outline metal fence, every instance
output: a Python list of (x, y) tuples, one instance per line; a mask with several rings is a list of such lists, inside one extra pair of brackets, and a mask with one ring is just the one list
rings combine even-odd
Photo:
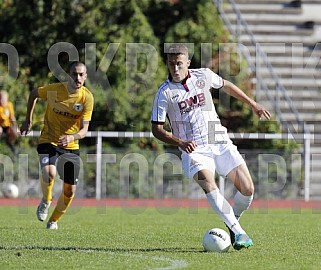
[[(294, 140), (297, 142), (301, 141), (303, 146), (302, 151), (303, 161), (303, 168), (301, 168), (304, 173), (304, 197), (305, 201), (310, 201), (310, 184), (311, 156), (310, 149), (311, 141), (318, 139), (321, 139), (321, 135), (305, 134), (300, 133), (296, 134), (281, 134), (259, 133), (229, 133), (230, 139), (255, 140), (270, 140), (274, 139), (287, 140)], [(93, 131), (88, 133), (88, 137), (95, 137), (97, 141), (96, 145), (97, 149), (96, 154), (96, 199), (101, 199), (101, 186), (102, 158), (102, 154), (103, 138), (151, 138), (153, 137), (152, 133), (148, 132), (120, 132), (116, 131), (112, 132), (102, 131)], [(223, 184), (221, 179), (220, 185), (222, 188)]]
[[(114, 138), (122, 139), (126, 138), (130, 139), (139, 138), (154, 138), (151, 132), (129, 132), (107, 131), (89, 131), (86, 137), (91, 137), (94, 145), (91, 154), (87, 154), (87, 162), (92, 163), (91, 167), (95, 174), (95, 179), (92, 178), (92, 184), (95, 184), (95, 187), (91, 186), (93, 194), (98, 201), (105, 196), (103, 192), (106, 187), (106, 173), (108, 176), (111, 172), (106, 170), (106, 163), (112, 163), (116, 166), (120, 165), (117, 163), (116, 156), (122, 156), (122, 149), (116, 149), (108, 153), (109, 150), (104, 148), (103, 139)], [(300, 148), (294, 151), (296, 152), (295, 156), (300, 158), (300, 162), (296, 164), (298, 173), (294, 173), (296, 178), (299, 177), (302, 184), (302, 189), (305, 201), (309, 201), (311, 188), (310, 185), (311, 159), (311, 155), (310, 146), (314, 140), (321, 140), (321, 135), (306, 134), (300, 133), (275, 134), (267, 133), (229, 133), (230, 139), (241, 140), (282, 140), (287, 143), (294, 140)], [(27, 151), (23, 150), (19, 154), (18, 175), (18, 180), (28, 178), (28, 160)], [(265, 153), (272, 153), (271, 157), (277, 153), (271, 143), (271, 149), (267, 150), (254, 149), (250, 150), (246, 150), (249, 155), (255, 155), (255, 152), (265, 158), (269, 155)], [(1, 155), (4, 160), (0, 160), (4, 169), (2, 173), (7, 179), (11, 168), (13, 167), (13, 163), (8, 157)], [(151, 151), (149, 150), (144, 150), (144, 153), (132, 153), (134, 158), (132, 161), (136, 163), (135, 157), (142, 157), (146, 153), (145, 162), (146, 166), (148, 166), (147, 160), (151, 157), (147, 157)], [(180, 168), (180, 161), (178, 156), (170, 153), (169, 157), (174, 157), (173, 167)], [(220, 178), (219, 184), (222, 193), (224, 193), (225, 179)], [(27, 136), (36, 138), (40, 135), (40, 131), (32, 131)], [(260, 164), (250, 164), (252, 171), (256, 171), (260, 170)], [(161, 166), (149, 167), (149, 172), (155, 173)], [(266, 178), (275, 177), (263, 175), (260, 180), (267, 182)], [(4, 163), (5, 160), (9, 161), (9, 170), (5, 168)], [(35, 159), (31, 156), (33, 164), (37, 164), (37, 158)], [(33, 176), (37, 179), (37, 173)], [(122, 182), (121, 178), (116, 180)], [(175, 177), (175, 172), (171, 177)], [(130, 169), (128, 173), (131, 174)], [(182, 177), (178, 175), (176, 177)]]

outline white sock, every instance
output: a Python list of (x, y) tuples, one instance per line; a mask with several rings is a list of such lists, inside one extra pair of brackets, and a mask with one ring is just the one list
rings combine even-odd
[(246, 196), (237, 191), (234, 197), (234, 203), (233, 210), (236, 217), (239, 220), (244, 211), (248, 209), (253, 199), (253, 195), (249, 196)]
[(236, 234), (240, 233), (244, 234), (245, 232), (240, 225), (238, 221), (235, 216), (233, 209), (229, 203), (219, 191), (218, 187), (217, 189), (214, 190), (206, 194), (207, 199), (209, 202), (211, 206), (217, 213), (229, 228)]

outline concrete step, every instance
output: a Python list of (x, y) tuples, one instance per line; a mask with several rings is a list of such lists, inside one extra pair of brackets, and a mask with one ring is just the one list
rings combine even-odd
[[(311, 139), (311, 144), (312, 142), (314, 146), (316, 146), (321, 147), (321, 139), (318, 138), (320, 137), (316, 138), (315, 137), (312, 141)], [(317, 166), (320, 167), (320, 163), (318, 162)]]
[[(274, 66), (272, 67), (281, 67), (290, 69), (293, 68), (303, 68), (301, 67), (308, 68), (313, 68), (319, 71), (321, 67), (321, 65), (319, 64), (312, 63), (308, 65), (301, 61), (296, 61), (285, 58), (283, 59), (284, 61), (280, 58), (279, 60), (275, 60), (275, 59), (269, 62)], [(254, 61), (253, 59), (252, 61)]]
[[(318, 187), (319, 186), (318, 181), (320, 181), (320, 175), (321, 171), (314, 171), (312, 167), (312, 169), (310, 173), (310, 186), (314, 186), (314, 188)], [(319, 189), (319, 193), (321, 196), (321, 192)]]
[[(236, 0), (234, 1), (238, 4), (247, 3), (258, 4), (281, 4), (288, 5), (293, 1), (291, 0), (271, 0), (268, 2), (265, 0)], [(321, 0), (301, 0), (301, 3), (304, 4), (321, 3)]]
[(287, 96), (291, 99), (299, 98), (303, 101), (304, 100), (315, 100), (317, 103), (320, 98), (319, 89), (315, 88), (314, 89), (299, 87), (297, 88), (289, 86), (284, 88), (285, 93), (281, 90), (280, 92), (276, 91), (276, 88), (274, 83), (273, 85), (271, 81), (271, 85), (267, 85), (268, 87), (267, 89), (259, 88), (261, 86), (257, 86), (256, 93), (258, 96), (264, 94), (266, 90), (271, 98), (278, 97)]
[[(321, 147), (321, 140), (318, 138), (321, 136), (317, 136), (319, 137), (313, 139), (312, 141), (311, 139), (311, 144), (312, 142), (314, 146)], [(318, 166), (321, 166), (320, 162)]]
[[(305, 80), (303, 78), (299, 78), (293, 77), (291, 78), (283, 78), (281, 79), (281, 83), (284, 85), (295, 86), (296, 88), (301, 85), (302, 85), (304, 89), (304, 87), (316, 86), (320, 87), (321, 85), (321, 79), (315, 77), (313, 81), (313, 78), (309, 78)], [(294, 89), (292, 88), (294, 87), (290, 88), (288, 89)]]
[[(295, 116), (291, 109), (288, 107), (279, 106), (279, 110), (282, 112), (283, 118), (286, 121), (290, 120), (292, 121), (296, 120)], [(306, 109), (299, 108), (295, 108), (298, 112), (303, 120), (307, 119), (308, 117), (312, 117), (309, 115), (314, 114), (318, 114), (320, 115), (319, 118), (321, 117), (321, 111), (310, 110), (305, 108)], [(292, 114), (290, 119), (284, 115), (288, 115), (286, 114)], [(273, 109), (274, 111), (274, 106)]]
[[(282, 26), (282, 23), (287, 24), (297, 24), (297, 23), (301, 24), (307, 21), (311, 21), (312, 20), (314, 21), (316, 25), (319, 25), (321, 21), (319, 17), (302, 16), (297, 14), (292, 14), (272, 13), (242, 13), (241, 15), (243, 19), (244, 20), (249, 23), (254, 22), (258, 23), (258, 22), (262, 21), (264, 23), (278, 23)], [(238, 16), (233, 12), (228, 11), (230, 12), (225, 13), (227, 17), (232, 21), (230, 22), (235, 22)]]
[(320, 201), (321, 199), (321, 193), (319, 187), (320, 189), (319, 185), (311, 185), (310, 183), (310, 189), (309, 193), (310, 197), (309, 199), (312, 201)]
[[(296, 101), (292, 100), (291, 105), (299, 111), (312, 112), (321, 112), (321, 109), (319, 105), (318, 107), (318, 102), (316, 102), (312, 100), (300, 101), (301, 100)], [(289, 109), (289, 105), (287, 101), (285, 100), (280, 100), (279, 102), (279, 106), (284, 109)]]
[[(279, 41), (275, 42), (265, 41), (257, 42), (254, 45), (250, 39), (242, 40), (244, 41), (238, 43), (242, 46), (245, 48), (249, 48), (247, 49), (252, 52), (256, 52), (256, 49), (261, 48), (264, 52), (279, 53), (290, 54), (299, 55), (306, 53), (310, 56), (312, 55), (317, 56), (321, 54), (321, 39), (317, 42), (314, 41), (316, 40), (312, 40), (307, 42), (295, 42)], [(236, 40), (234, 44), (237, 44)]]
[(261, 76), (263, 78), (268, 80), (274, 78), (275, 75), (276, 76), (280, 78), (288, 78), (286, 79), (293, 78), (299, 78), (302, 80), (313, 80), (319, 77), (319, 75), (321, 71), (319, 68), (305, 68), (307, 69), (301, 68), (293, 68), (293, 69), (286, 67), (278, 66), (273, 68), (274, 72), (274, 75), (273, 75), (269, 69), (260, 67), (256, 74)]
[[(312, 156), (311, 161), (313, 164), (318, 165), (320, 166), (321, 164), (320, 165), (321, 157), (321, 147), (319, 146), (314, 146), (314, 150), (315, 150)], [(321, 166), (320, 169), (321, 171)], [(318, 152), (317, 150), (318, 148)]]
[(314, 44), (313, 48), (311, 46), (300, 43), (296, 44), (295, 43), (289, 44), (283, 42), (281, 43), (260, 43), (256, 45), (248, 44), (245, 48), (243, 47), (242, 49), (247, 49), (245, 50), (249, 51), (250, 55), (256, 55), (259, 48), (263, 50), (268, 57), (278, 56), (278, 57), (282, 56), (283, 57), (303, 57), (308, 59), (311, 58), (320, 58), (321, 54), (321, 43)]
[[(297, 14), (293, 15), (277, 14), (259, 14), (245, 13), (247, 14), (242, 14), (242, 18), (246, 21), (248, 25), (267, 25), (271, 26), (275, 25), (290, 26), (294, 26), (298, 28), (310, 28), (313, 26), (317, 26), (321, 25), (321, 20), (307, 20), (307, 18), (298, 16)], [(236, 14), (232, 13), (225, 14), (229, 20), (232, 24), (237, 24), (238, 17)]]
[[(289, 91), (295, 91), (300, 90), (302, 91), (319, 90), (321, 85), (320, 80), (308, 80), (300, 81), (299, 79), (291, 78), (287, 79), (287, 78), (280, 79), (280, 80), (284, 88), (288, 90)], [(276, 89), (276, 82), (272, 80), (267, 80), (269, 81), (265, 81), (265, 83), (268, 89), (272, 90)]]
[[(249, 28), (252, 33), (256, 36), (257, 35), (274, 35), (283, 36), (281, 37), (287, 36), (287, 37), (292, 35), (297, 36), (310, 36), (314, 33), (313, 29), (298, 28), (295, 26), (289, 26), (285, 25), (280, 28), (280, 26), (276, 25), (272, 27), (271, 25), (266, 25), (268, 26), (257, 24), (259, 25), (249, 25)], [(239, 26), (233, 26), (232, 28), (235, 33), (239, 28), (237, 27)], [(245, 30), (241, 28), (240, 30), (240, 34), (244, 34)]]
[[(264, 51), (267, 58), (270, 63), (274, 63), (278, 64), (279, 67), (281, 62), (282, 63), (284, 64), (284, 67), (288, 67), (290, 65), (297, 69), (301, 68), (302, 69), (311, 69), (316, 68), (321, 69), (321, 63), (320, 56), (313, 55), (304, 57), (303, 55), (283, 55), (282, 53), (276, 54), (269, 54)], [(261, 65), (261, 66), (265, 64), (264, 58), (259, 58), (259, 55), (257, 55), (253, 53), (254, 54), (250, 54), (250, 58), (253, 63), (257, 63)]]
[[(261, 43), (270, 43), (268, 42), (277, 43), (288, 43), (286, 42), (295, 43), (304, 43), (313, 44), (318, 43), (321, 39), (320, 37), (308, 36), (297, 36), (293, 35), (289, 36), (279, 35), (274, 35), (257, 34), (255, 37), (256, 42)], [(251, 42), (251, 38), (249, 36), (245, 35), (240, 35), (238, 41), (243, 44), (249, 43)]]
[[(297, 110), (300, 115), (302, 115), (302, 118), (304, 118), (304, 115), (308, 115), (313, 114), (317, 115), (320, 114), (321, 116), (321, 109), (315, 107), (315, 104), (308, 106), (303, 102), (302, 103), (304, 104), (300, 104), (298, 100), (298, 102), (294, 102), (292, 101), (289, 105), (288, 101), (284, 100), (279, 100), (278, 105), (279, 110), (280, 110), (284, 113), (292, 113), (292, 110), (293, 108)], [(276, 101), (273, 101), (273, 104), (269, 105), (269, 107), (275, 109), (276, 105), (277, 105)], [(258, 102), (263, 103), (264, 101), (263, 99), (259, 99)], [(270, 100), (265, 100), (268, 101)]]
[[(316, 135), (321, 134), (321, 123), (317, 121), (307, 121), (306, 125), (307, 124), (309, 128), (309, 129), (311, 132), (311, 133)], [(312, 153), (321, 153), (321, 148), (315, 148), (317, 149), (313, 149), (314, 152)], [(312, 151), (312, 147), (311, 150)], [(320, 152), (317, 152), (318, 151)], [(321, 167), (321, 164), (320, 165)]]
[[(320, 178), (316, 175), (318, 174), (312, 174), (314, 175), (310, 175), (310, 190), (314, 190), (313, 191), (311, 195), (316, 196), (316, 195), (320, 195), (321, 196), (320, 184), (318, 182)], [(311, 191), (310, 192), (311, 194)]]
[[(288, 110), (279, 110), (283, 113), (280, 114), (282, 121), (286, 122), (285, 123), (290, 121), (291, 122), (296, 122), (297, 120), (296, 116), (292, 111)], [(298, 109), (301, 119), (306, 120), (312, 120), (313, 118), (313, 114), (315, 114), (315, 112), (307, 112), (301, 111), (301, 113)], [(271, 109), (266, 106), (264, 106), (272, 112), (272, 114), (276, 116), (274, 112), (274, 108)], [(321, 114), (319, 111), (319, 116), (317, 117), (314, 117), (314, 119), (317, 118), (319, 121), (321, 118)], [(314, 139), (319, 143), (320, 139), (318, 138)], [(311, 132), (313, 132), (313, 130), (308, 130)]]
[[(304, 121), (321, 121), (321, 113), (317, 114), (313, 113), (302, 113), (301, 116)], [(282, 115), (284, 120), (291, 121), (296, 121), (296, 119), (295, 115), (291, 112), (284, 112)]]
[(268, 2), (267, 2), (263, 0), (235, 0), (235, 3), (240, 4), (250, 4), (248, 3), (255, 4), (283, 4), (288, 3), (291, 1), (289, 0), (271, 0)]
[[(311, 154), (321, 154), (321, 147), (319, 146), (314, 146), (313, 143), (310, 147), (310, 150)], [(320, 169), (321, 171), (321, 164), (319, 164)], [(318, 133), (319, 135), (321, 134), (319, 133)], [(320, 126), (321, 128), (321, 125)]]
[[(267, 97), (268, 96), (262, 94), (262, 95), (256, 97), (256, 101), (261, 104), (265, 106), (268, 109), (273, 111), (276, 110), (277, 103), (275, 99), (270, 95), (271, 99)], [(292, 108), (293, 108), (299, 111), (293, 104), (293, 101), (290, 102), (290, 105), (288, 102), (287, 104), (284, 98), (280, 99), (278, 107), (283, 113), (288, 113), (286, 112), (294, 113), (292, 110), (291, 112)], [(303, 113), (306, 112), (310, 112), (311, 114), (311, 110), (305, 110), (301, 109), (300, 111)], [(317, 113), (316, 109), (312, 112)], [(292, 120), (292, 118), (288, 119), (284, 119), (287, 120)], [(290, 106), (291, 104), (291, 108)]]
[(319, 189), (320, 195), (321, 193), (321, 189), (320, 174), (321, 172), (315, 171), (312, 170), (313, 173), (310, 173), (310, 184)]
[[(310, 92), (310, 91), (314, 93), (320, 89), (318, 87), (308, 86), (305, 87), (300, 85), (300, 86), (293, 85), (289, 84), (283, 84), (283, 86), (286, 92), (286, 95), (290, 97), (294, 95), (298, 95), (297, 96), (302, 98), (302, 100), (304, 96), (309, 96), (309, 93), (306, 92)], [(271, 85), (268, 85), (268, 89), (270, 92), (275, 91), (276, 87), (276, 86), (271, 83)], [(311, 94), (311, 97), (316, 96), (313, 94)], [(271, 94), (271, 96), (274, 96), (278, 94), (275, 94), (275, 95)], [(281, 91), (281, 96), (284, 95)]]
[[(288, 67), (277, 66), (279, 67), (274, 67), (273, 69), (276, 75), (280, 78), (299, 78), (303, 80), (307, 79), (311, 80), (312, 79), (318, 78), (320, 73), (320, 70), (315, 68), (305, 68), (307, 69), (301, 68), (293, 68), (289, 69)], [(268, 69), (263, 69), (259, 71), (259, 73), (262, 77), (267, 79), (273, 77), (271, 73)]]
[[(299, 8), (287, 7), (282, 4), (263, 4), (265, 3), (259, 4), (261, 3), (255, 4), (257, 3), (251, 4), (253, 3), (247, 4), (241, 4), (237, 3), (236, 5), (241, 14), (253, 13), (260, 14), (266, 14), (270, 13), (275, 14), (301, 14), (303, 9)], [(229, 13), (235, 13), (230, 5), (226, 5), (225, 7), (224, 5), (224, 12)]]
[[(290, 69), (300, 69), (304, 71), (307, 70), (307, 72), (311, 72), (313, 70), (317, 73), (321, 73), (321, 59), (316, 57), (310, 58), (290, 57), (276, 56), (272, 56), (268, 55), (267, 57), (268, 61), (272, 64), (273, 67), (282, 67)], [(251, 56), (250, 59), (252, 63), (254, 63), (260, 67), (264, 68), (267, 64), (260, 59), (254, 56)]]

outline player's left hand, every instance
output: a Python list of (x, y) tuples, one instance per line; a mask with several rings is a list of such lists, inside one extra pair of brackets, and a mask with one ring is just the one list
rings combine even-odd
[(23, 121), (19, 131), (21, 135), (27, 135), (30, 131), (32, 127), (32, 123), (31, 122), (26, 120), (27, 121)]
[(263, 106), (261, 104), (257, 103), (256, 102), (256, 106), (252, 108), (255, 113), (259, 118), (261, 120), (263, 115), (266, 119), (270, 120), (271, 116), (270, 112)]
[(74, 140), (74, 136), (72, 135), (63, 135), (62, 137), (61, 135), (58, 141), (58, 146), (66, 147), (68, 144)]

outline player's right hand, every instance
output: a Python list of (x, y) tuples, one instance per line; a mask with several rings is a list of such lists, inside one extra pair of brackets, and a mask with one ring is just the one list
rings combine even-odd
[(197, 146), (196, 142), (192, 141), (187, 141), (180, 143), (179, 147), (184, 151), (188, 153), (192, 153), (196, 148)]
[(26, 135), (30, 132), (32, 125), (33, 124), (29, 121), (23, 121), (21, 126), (20, 129), (20, 134), (22, 135)]

